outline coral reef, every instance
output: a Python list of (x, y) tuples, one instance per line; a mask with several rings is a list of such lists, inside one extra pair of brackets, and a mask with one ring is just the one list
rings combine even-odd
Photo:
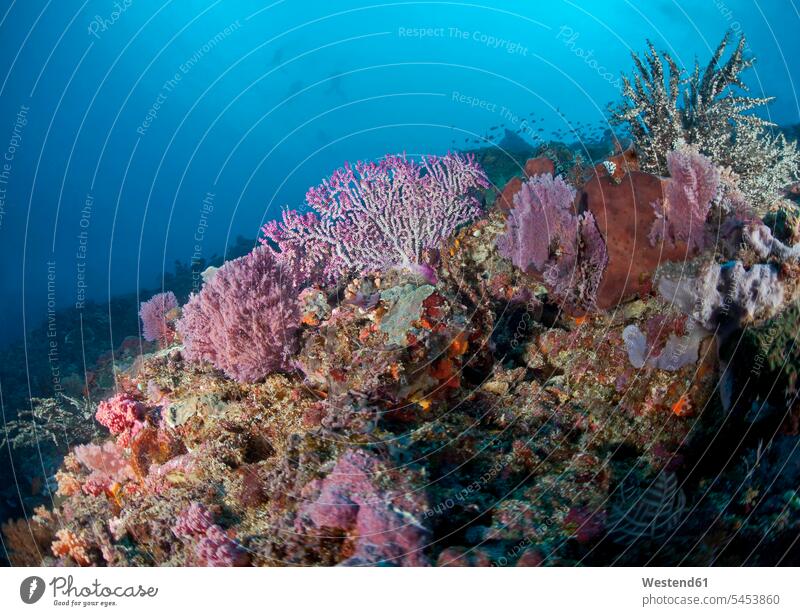
[[(678, 105), (681, 76), (672, 68), (668, 77), (656, 52), (638, 64), (649, 80), (628, 85), (628, 95), (649, 96), (632, 150), (617, 143), (611, 156), (587, 163), (558, 143), (515, 166), (483, 153), (410, 161), (401, 156), (343, 168), (308, 194), (309, 214), (290, 212), (265, 228), (265, 244), (205, 275), (202, 289), (184, 304), (173, 335), (164, 335), (166, 298), (153, 307), (157, 345), (126, 344), (126, 356), (99, 404), (84, 408), (82, 441), (52, 439), (70, 450), (41, 490), (55, 496), (50, 507), (3, 526), (12, 563), (72, 566), (409, 566), (674, 565), (799, 563), (796, 535), (800, 527), (796, 328), (800, 281), (797, 205), (787, 196), (771, 202), (769, 215), (759, 218), (751, 189), (758, 180), (724, 168), (703, 139), (727, 140), (719, 115), (740, 134), (748, 127), (741, 114), (759, 100), (719, 98), (749, 64), (739, 47), (727, 64), (689, 79), (687, 108)], [(37, 417), (34, 432), (67, 412), (52, 402)], [(31, 432), (14, 423), (9, 444), (30, 446)], [(505, 180), (502, 191), (490, 191), (488, 178)], [(651, 122), (663, 122), (662, 133), (647, 132)], [(750, 153), (764, 156), (763, 140)], [(702, 112), (714, 126), (701, 127)]]

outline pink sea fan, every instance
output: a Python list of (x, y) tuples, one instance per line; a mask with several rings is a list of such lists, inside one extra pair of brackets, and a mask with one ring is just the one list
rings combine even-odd
[(653, 246), (663, 239), (673, 246), (676, 241), (686, 242), (689, 252), (702, 251), (705, 244), (705, 223), (713, 201), (717, 195), (720, 182), (720, 173), (718, 168), (706, 157), (684, 146), (667, 154), (667, 164), (670, 175), (664, 190), (664, 200), (653, 203), (656, 216), (648, 238)]
[(532, 269), (542, 275), (547, 268), (569, 272), (574, 268), (577, 252), (578, 223), (573, 208), (576, 191), (561, 178), (546, 174), (532, 176), (514, 196), (514, 206), (508, 217), (506, 234), (498, 237), (497, 246), (500, 254), (509, 259), (518, 267), (525, 271)]
[(319, 276), (333, 282), (346, 272), (380, 271), (396, 267), (413, 268), (422, 264), (425, 250), (437, 248), (457, 227), (474, 219), (482, 213), (478, 190), (490, 186), (485, 173), (472, 157), (452, 154), (424, 157), (419, 162), (407, 159), (405, 155), (388, 155), (379, 162), (359, 162), (353, 167), (347, 164), (306, 194), (306, 201), (312, 211), (305, 213), (289, 210), (283, 212), (282, 220), (269, 222), (263, 228), (262, 243), (269, 245), (284, 259), (298, 261), (306, 280)]
[(551, 295), (570, 311), (579, 312), (593, 308), (597, 291), (608, 261), (606, 245), (590, 212), (578, 215), (574, 207), (576, 191), (560, 177), (554, 177), (548, 173), (531, 177), (514, 196), (514, 207), (509, 214), (506, 233), (497, 238), (498, 253), (511, 260), (520, 269), (541, 275)]
[(122, 484), (133, 479), (134, 475), (132, 470), (120, 447), (112, 441), (107, 441), (102, 445), (92, 444), (80, 445), (74, 448), (73, 453), (74, 457), (91, 472), (80, 488), (83, 492), (90, 495), (97, 496), (104, 494), (116, 483)]
[(89, 444), (76, 446), (73, 450), (73, 456), (90, 471), (101, 472), (118, 480), (132, 478), (131, 471), (128, 461), (125, 457), (122, 449), (117, 446), (113, 441), (107, 441), (101, 445)]
[(142, 322), (142, 333), (145, 339), (150, 342), (158, 341), (163, 344), (169, 344), (174, 338), (174, 333), (168, 321), (168, 314), (179, 306), (174, 292), (169, 291), (155, 295), (145, 302), (141, 302), (139, 314)]
[(207, 361), (230, 377), (241, 382), (256, 382), (272, 372), (288, 369), (290, 356), (296, 348), (296, 334), (300, 321), (298, 302), (297, 278), (288, 266), (277, 263), (274, 254), (266, 247), (258, 247), (248, 255), (226, 263), (198, 294), (192, 294), (176, 327), (184, 343), (184, 356), (191, 361)]
[(128, 445), (132, 436), (136, 434), (143, 425), (145, 406), (128, 394), (120, 393), (105, 401), (99, 402), (95, 417), (99, 423), (109, 429), (111, 433), (118, 436), (118, 444), (124, 447)]

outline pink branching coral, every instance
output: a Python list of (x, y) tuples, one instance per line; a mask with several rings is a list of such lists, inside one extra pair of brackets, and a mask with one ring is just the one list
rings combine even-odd
[(174, 333), (169, 323), (169, 314), (178, 308), (178, 303), (173, 291), (155, 294), (149, 301), (141, 302), (139, 314), (142, 322), (142, 334), (146, 341), (153, 342), (157, 341), (163, 344), (169, 344), (174, 338)]
[(330, 282), (347, 272), (379, 271), (397, 267), (415, 269), (422, 265), (424, 251), (436, 248), (459, 226), (476, 218), (482, 212), (477, 189), (489, 187), (486, 175), (473, 157), (447, 153), (444, 157), (429, 156), (418, 162), (399, 155), (387, 156), (379, 162), (359, 162), (353, 167), (348, 164), (336, 171), (320, 185), (307, 191), (306, 200), (313, 212), (284, 211), (282, 221), (271, 221), (264, 226), (262, 242), (278, 249), (283, 258), (300, 260), (306, 280), (320, 272)]
[(607, 253), (605, 243), (590, 212), (579, 215), (574, 210), (576, 191), (560, 177), (544, 174), (534, 176), (523, 185), (514, 197), (514, 207), (509, 214), (506, 233), (498, 238), (497, 245), (500, 254), (509, 259), (520, 269), (541, 275), (554, 298), (564, 303), (566, 308), (577, 311), (591, 308), (604, 270), (607, 264)]
[(105, 401), (100, 402), (95, 415), (98, 422), (109, 430), (114, 435), (118, 435), (117, 444), (124, 448), (129, 446), (131, 438), (144, 426), (144, 406), (129, 394), (120, 393)]
[(200, 503), (194, 501), (186, 510), (181, 513), (172, 529), (175, 535), (184, 539), (196, 539), (195, 556), (201, 566), (220, 567), (240, 566), (248, 564), (248, 556), (244, 549), (229, 537), (222, 528), (213, 523), (213, 517), (206, 507)]
[(217, 525), (212, 525), (199, 540), (195, 548), (195, 554), (201, 566), (216, 567), (226, 567), (243, 566), (248, 563), (249, 557), (243, 548), (234, 541)]
[(226, 263), (185, 306), (177, 327), (184, 344), (184, 356), (191, 361), (207, 361), (230, 377), (241, 382), (256, 382), (272, 372), (288, 369), (290, 356), (296, 347), (295, 335), (300, 323), (296, 278), (286, 266), (279, 264), (271, 251), (266, 247), (258, 247), (248, 255)]
[(703, 250), (705, 243), (705, 223), (713, 201), (717, 195), (720, 182), (720, 173), (716, 166), (706, 157), (685, 146), (671, 152), (666, 156), (670, 177), (665, 186), (665, 198), (653, 204), (657, 216), (650, 233), (650, 241), (654, 246), (663, 239), (673, 247), (676, 241), (685, 242), (690, 252)]

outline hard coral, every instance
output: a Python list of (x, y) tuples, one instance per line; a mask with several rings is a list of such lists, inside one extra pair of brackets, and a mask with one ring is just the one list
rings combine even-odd
[(299, 326), (300, 316), (297, 301), (298, 291), (293, 273), (280, 263), (268, 247), (259, 247), (249, 254), (225, 264), (198, 294), (192, 295), (177, 326), (183, 341), (185, 357), (191, 361), (208, 361), (231, 378), (243, 382), (256, 382), (272, 372), (289, 369), (289, 357), (296, 348), (295, 334)]
[(423, 157), (420, 162), (407, 159), (405, 155), (390, 155), (377, 162), (359, 162), (353, 167), (348, 164), (336, 171), (320, 185), (307, 191), (306, 201), (313, 211), (306, 214), (288, 210), (283, 213), (282, 221), (271, 221), (264, 226), (262, 242), (277, 248), (277, 254), (288, 260), (296, 260), (299, 251), (307, 255), (301, 266), (308, 278), (322, 266), (323, 276), (333, 282), (346, 272), (362, 273), (400, 267), (415, 269), (423, 264), (423, 253), (428, 249), (435, 249), (459, 226), (476, 218), (481, 212), (478, 190), (490, 186), (484, 172), (472, 157), (449, 153), (442, 157)]

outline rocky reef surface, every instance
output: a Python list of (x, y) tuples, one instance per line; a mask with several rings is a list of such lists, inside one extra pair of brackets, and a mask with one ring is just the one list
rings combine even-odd
[(509, 172), (508, 160), (485, 151), (412, 161), (402, 156), (344, 167), (307, 194), (308, 213), (289, 212), (265, 228), (261, 247), (206, 273), (203, 288), (180, 307), (174, 295), (159, 295), (141, 306), (146, 343), (114, 372), (114, 392), (69, 427), (77, 441), (55, 475), (50, 504), (2, 527), (10, 560), (15, 565), (141, 566), (424, 565), (450, 566), (796, 564), (800, 561), (800, 407), (797, 402), (797, 302), (800, 295), (800, 218), (790, 185), (754, 200), (765, 167), (726, 165), (687, 132), (665, 145), (640, 138), (591, 163), (572, 152), (540, 151)]

